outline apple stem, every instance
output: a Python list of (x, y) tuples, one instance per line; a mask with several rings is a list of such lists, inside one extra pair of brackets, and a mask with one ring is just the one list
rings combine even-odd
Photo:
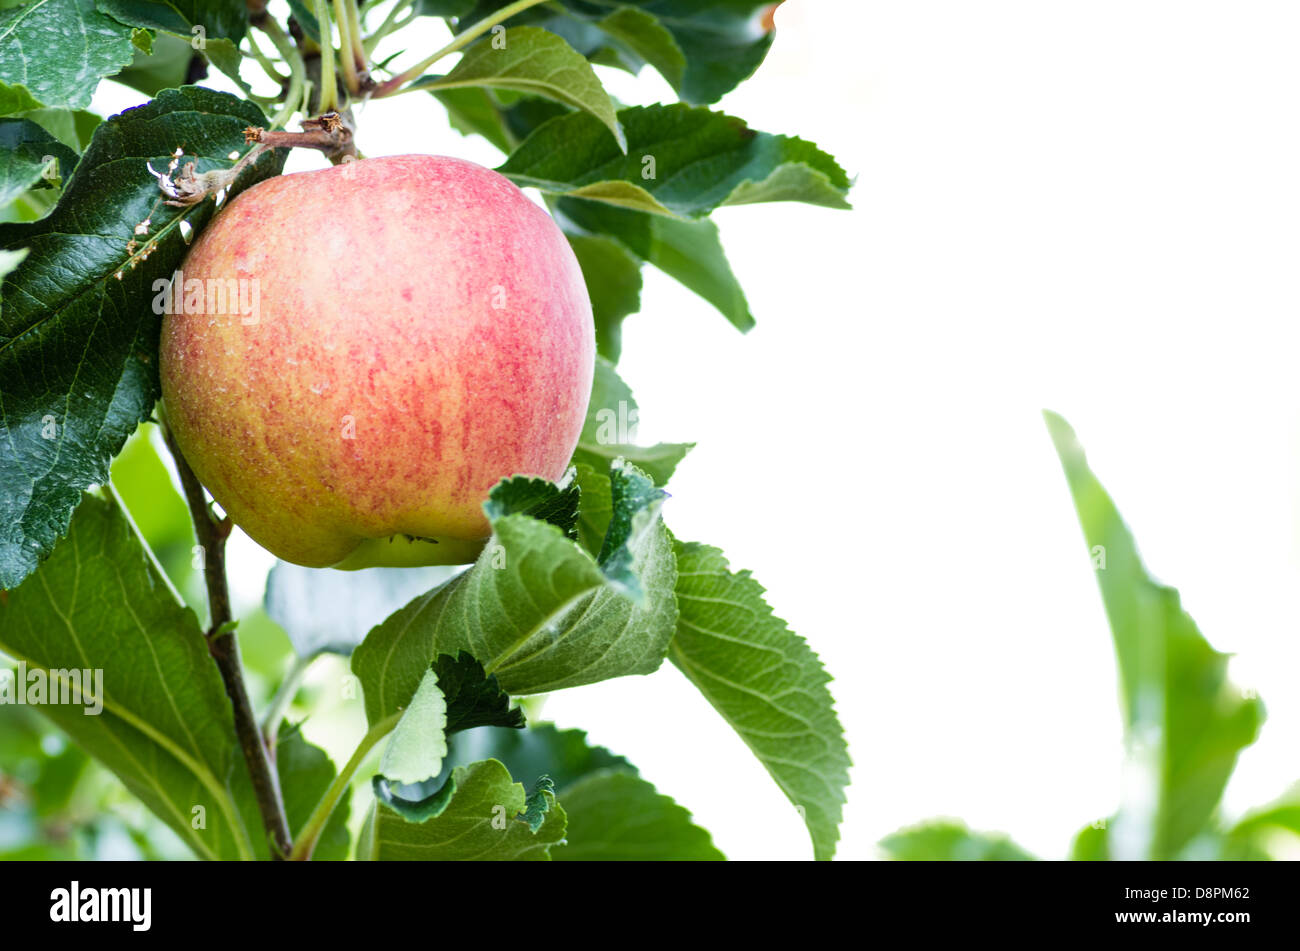
[(209, 652), (215, 661), (233, 707), (235, 731), (249, 772), (258, 806), (267, 834), (272, 858), (282, 860), (290, 856), (293, 846), (288, 827), (279, 780), (264, 742), (246, 690), (232, 613), (225, 564), (225, 544), (233, 526), (228, 518), (215, 518), (207, 502), (203, 488), (164, 424), (162, 433), (175, 461), (203, 557), (210, 618), (206, 638)]

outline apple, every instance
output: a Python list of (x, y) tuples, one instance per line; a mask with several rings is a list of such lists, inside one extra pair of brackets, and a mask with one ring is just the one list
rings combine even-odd
[(593, 381), (595, 345), (591, 307), (580, 268), (563, 234), (546, 212), (498, 173), (455, 157), (406, 155), (368, 159), (265, 180), (236, 197), (199, 236), (155, 305), (163, 309), (160, 368), (165, 420), (185, 458), (221, 508), (253, 539), (283, 560), (310, 567), (449, 564), (472, 562), (491, 533), (481, 506), (496, 481), (517, 474), (561, 479), (579, 438)]

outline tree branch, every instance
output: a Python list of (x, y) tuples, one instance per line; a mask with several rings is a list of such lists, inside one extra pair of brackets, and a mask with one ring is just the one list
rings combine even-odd
[(287, 858), (292, 848), (278, 777), (262, 738), (244, 683), (238, 643), (235, 635), (225, 565), (225, 544), (233, 526), (229, 519), (214, 519), (207, 503), (202, 486), (165, 425), (162, 432), (176, 463), (199, 544), (203, 552), (204, 574), (209, 603), (210, 625), (206, 636), (209, 652), (216, 662), (233, 707), (235, 728), (267, 834), (272, 857), (278, 860)]

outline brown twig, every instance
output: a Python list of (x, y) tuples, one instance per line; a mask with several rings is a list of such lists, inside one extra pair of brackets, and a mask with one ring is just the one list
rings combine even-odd
[(233, 526), (228, 518), (215, 519), (206, 501), (203, 488), (168, 430), (163, 426), (164, 437), (176, 463), (204, 561), (204, 574), (209, 603), (210, 623), (206, 636), (209, 652), (216, 662), (233, 708), (235, 729), (267, 834), (272, 858), (279, 860), (287, 859), (292, 847), (278, 776), (265, 745), (245, 687), (238, 644), (234, 630), (225, 563), (225, 544)]

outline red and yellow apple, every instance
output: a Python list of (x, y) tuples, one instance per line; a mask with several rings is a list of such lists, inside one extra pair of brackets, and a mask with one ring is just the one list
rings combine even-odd
[(227, 514), (257, 542), (284, 560), (311, 567), (465, 563), (477, 555), (491, 531), (480, 506), (497, 480), (516, 474), (561, 478), (576, 445), (590, 395), (595, 347), (591, 307), (578, 263), (555, 222), (505, 177), (473, 163), (446, 157), (408, 155), (370, 159), (266, 180), (238, 196), (200, 233), (172, 284), (162, 328), (160, 373), (167, 426), (193, 470)]

